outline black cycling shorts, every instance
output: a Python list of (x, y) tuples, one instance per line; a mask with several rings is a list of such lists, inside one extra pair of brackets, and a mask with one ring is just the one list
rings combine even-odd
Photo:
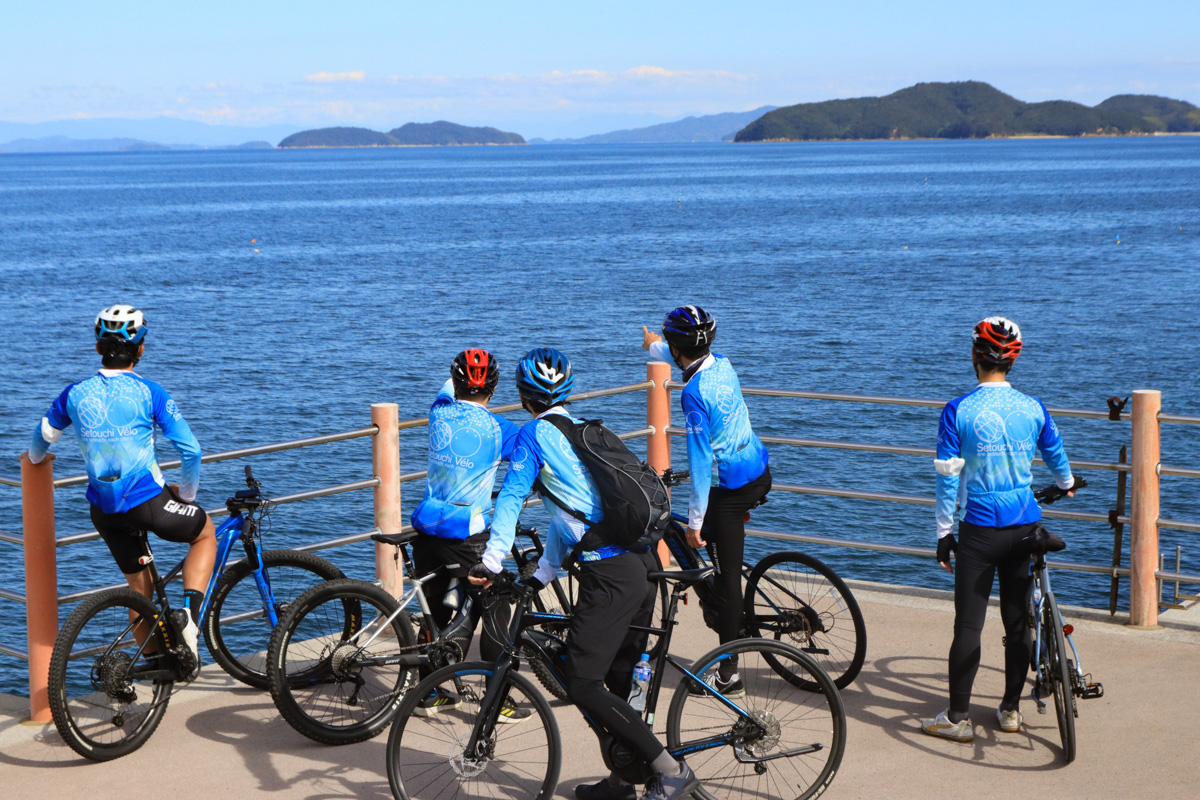
[(207, 521), (206, 512), (196, 503), (181, 500), (165, 486), (159, 495), (123, 513), (107, 514), (95, 506), (91, 506), (91, 520), (123, 573), (129, 575), (138, 573), (145, 567), (139, 563), (142, 552), (138, 539), (138, 532), (149, 531), (168, 541), (190, 544), (199, 536)]

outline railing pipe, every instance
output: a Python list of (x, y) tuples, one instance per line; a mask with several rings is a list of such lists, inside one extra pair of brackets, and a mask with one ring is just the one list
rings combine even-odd
[(1161, 392), (1154, 390), (1136, 390), (1132, 393), (1133, 401), (1131, 497), (1130, 575), (1130, 625), (1137, 627), (1156, 627), (1160, 600), (1155, 574), (1158, 567), (1159, 547), (1158, 525), (1159, 499), (1160, 426), (1158, 416), (1161, 409)]
[[(647, 380), (651, 385), (646, 391), (646, 411), (647, 427), (652, 431), (647, 439), (647, 463), (661, 474), (671, 468), (671, 445), (668, 431), (671, 422), (670, 395), (667, 384), (671, 377), (670, 365), (661, 361), (651, 361), (646, 364)], [(669, 549), (665, 541), (660, 541), (658, 545), (658, 554), (660, 562), (665, 565), (669, 563)]]
[[(374, 435), (376, 428), (372, 426), (347, 432), (328, 434), (283, 442), (255, 446), (205, 455), (201, 459), (201, 463), (211, 463), (301, 448)], [(86, 484), (89, 479), (85, 474), (61, 478), (55, 482), (55, 487), (63, 487)], [(177, 459), (158, 463), (161, 469), (178, 468), (182, 462)]]
[[(374, 489), (374, 525), (384, 534), (400, 533), (402, 526), (398, 405), (394, 403), (378, 403), (371, 406), (372, 423), (379, 429), (373, 438), (372, 451), (373, 471), (378, 483)], [(403, 574), (397, 567), (393, 555), (394, 548), (377, 542), (375, 548), (376, 576), (382, 587), (396, 598), (403, 592)]]
[(49, 664), (58, 629), (57, 579), (55, 532), (55, 505), (52, 455), (48, 455), (38, 464), (33, 464), (24, 453), (20, 459), (22, 490), (21, 494), (23, 525), (27, 630), (27, 648), (29, 663), (30, 719), (35, 722), (50, 722), (51, 714), (48, 699)]

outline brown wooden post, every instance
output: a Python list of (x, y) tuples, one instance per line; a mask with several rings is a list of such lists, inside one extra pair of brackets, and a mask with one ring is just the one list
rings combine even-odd
[(48, 698), (49, 665), (58, 631), (58, 613), (53, 465), (54, 455), (47, 455), (39, 464), (33, 464), (24, 453), (20, 458), (27, 625), (28, 671), (30, 698), (30, 719), (34, 722), (48, 722), (52, 719)]
[[(671, 369), (669, 364), (659, 361), (647, 362), (647, 380), (655, 384), (647, 390), (647, 427), (653, 429), (647, 440), (647, 462), (661, 474), (671, 467), (671, 456), (670, 439), (667, 429), (671, 422), (670, 399), (670, 392), (666, 385), (671, 377)], [(660, 561), (664, 566), (668, 565), (670, 558), (669, 550), (665, 542), (659, 542), (658, 553)]]
[[(398, 405), (394, 403), (376, 403), (371, 406), (372, 424), (379, 428), (372, 440), (373, 472), (379, 483), (374, 489), (374, 523), (381, 533), (399, 533), (402, 527)], [(403, 590), (403, 574), (395, 560), (395, 548), (389, 545), (375, 543), (376, 576), (383, 588), (395, 597), (399, 597)]]
[(1157, 525), (1160, 506), (1159, 464), (1160, 460), (1160, 430), (1158, 415), (1161, 409), (1161, 392), (1154, 390), (1134, 390), (1133, 395), (1132, 418), (1132, 440), (1130, 568), (1130, 625), (1136, 627), (1156, 627), (1160, 600), (1155, 571), (1159, 562), (1159, 534)]

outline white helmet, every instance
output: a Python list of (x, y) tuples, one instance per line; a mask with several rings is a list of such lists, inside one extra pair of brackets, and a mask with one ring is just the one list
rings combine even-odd
[(104, 309), (98, 315), (95, 322), (95, 333), (97, 341), (112, 339), (136, 344), (142, 341), (148, 328), (143, 312), (128, 305), (117, 304)]

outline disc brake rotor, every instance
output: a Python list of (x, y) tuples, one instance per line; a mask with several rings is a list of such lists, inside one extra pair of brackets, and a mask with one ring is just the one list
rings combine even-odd
[(764, 757), (778, 746), (781, 736), (781, 726), (779, 720), (771, 712), (759, 710), (749, 712), (751, 717), (765, 728), (765, 732), (745, 744), (745, 751), (750, 755), (756, 757)]

